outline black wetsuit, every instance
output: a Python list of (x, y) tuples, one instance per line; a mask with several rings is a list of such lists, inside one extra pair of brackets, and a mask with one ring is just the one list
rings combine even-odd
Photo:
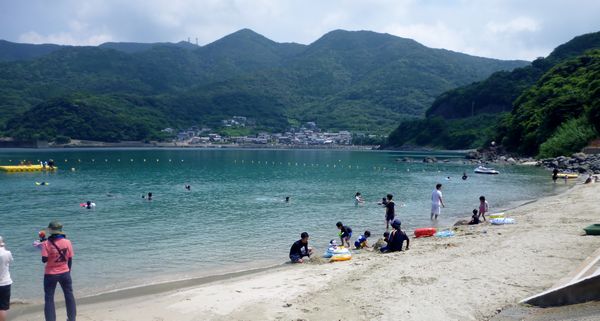
[(409, 239), (408, 237), (403, 231), (399, 230), (396, 231), (390, 235), (390, 242), (388, 245), (388, 249), (386, 249), (390, 252), (398, 251), (402, 251), (402, 247), (405, 240), (409, 243)]

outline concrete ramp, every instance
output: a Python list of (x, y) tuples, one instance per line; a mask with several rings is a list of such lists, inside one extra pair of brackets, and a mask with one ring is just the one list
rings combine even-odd
[(598, 249), (575, 270), (566, 277), (562, 279), (549, 290), (525, 299), (520, 302), (541, 307), (546, 307), (566, 305), (580, 303), (597, 300), (600, 300), (600, 249)]

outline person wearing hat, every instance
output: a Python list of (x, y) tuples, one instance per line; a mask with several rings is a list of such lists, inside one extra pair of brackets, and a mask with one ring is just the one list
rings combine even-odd
[(51, 221), (48, 226), (48, 232), (49, 236), (47, 241), (43, 243), (41, 250), (42, 262), (46, 264), (44, 274), (44, 283), (45, 301), (44, 312), (46, 321), (56, 321), (56, 316), (54, 300), (54, 295), (57, 283), (60, 284), (64, 294), (67, 314), (67, 321), (76, 321), (76, 304), (72, 287), (72, 281), (70, 273), (72, 264), (73, 250), (71, 242), (66, 238), (62, 224), (56, 221)]
[(10, 251), (6, 250), (4, 240), (2, 236), (0, 236), (0, 321), (5, 321), (10, 305), (11, 288), (12, 280), (9, 271), (9, 265), (12, 263), (13, 259), (12, 255)]
[(391, 224), (393, 229), (389, 236), (389, 240), (388, 245), (380, 249), (383, 253), (399, 251), (402, 251), (402, 247), (405, 240), (407, 242), (406, 249), (407, 250), (409, 249), (409, 245), (410, 241), (407, 235), (401, 229), (401, 222), (399, 219), (395, 219)]

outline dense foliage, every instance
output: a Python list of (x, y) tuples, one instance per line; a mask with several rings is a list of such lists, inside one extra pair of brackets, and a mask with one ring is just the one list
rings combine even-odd
[(152, 129), (158, 126), (155, 122), (159, 118), (155, 111), (149, 108), (141, 108), (131, 104), (126, 108), (116, 108), (115, 100), (107, 99), (99, 99), (95, 97), (79, 97), (70, 99), (61, 98), (51, 99), (34, 107), (21, 115), (14, 118), (7, 124), (7, 128), (15, 138), (23, 140), (40, 139), (62, 143), (67, 142), (72, 138), (113, 142), (125, 140), (139, 140), (160, 139), (160, 132)]
[[(537, 84), (526, 91), (515, 102), (515, 107), (505, 127), (501, 129), (499, 138), (505, 147), (523, 154), (536, 155), (541, 144), (545, 144), (542, 156), (558, 156), (558, 154), (567, 154), (580, 149), (595, 135), (590, 130), (597, 124), (595, 116), (597, 112), (600, 72), (600, 50), (593, 50), (576, 58), (568, 60), (554, 67), (539, 80)], [(565, 140), (566, 136), (579, 130), (583, 133)], [(557, 128), (564, 124), (558, 133)], [(578, 121), (567, 122), (578, 118)]]
[(427, 116), (441, 116), (448, 119), (469, 117), (478, 114), (489, 113), (510, 112), (513, 107), (512, 103), (524, 91), (535, 84), (538, 79), (555, 65), (565, 60), (582, 54), (589, 49), (600, 48), (600, 32), (596, 32), (579, 36), (556, 48), (548, 57), (535, 60), (531, 65), (516, 69), (510, 72), (502, 71), (493, 74), (485, 80), (451, 90), (437, 97), (432, 105), (427, 111)]
[[(274, 42), (249, 30), (242, 30), (202, 47), (186, 44), (105, 44), (99, 47), (59, 47), (50, 53), (33, 59), (0, 63), (0, 130), (6, 135), (20, 135), (40, 127), (30, 118), (41, 108), (56, 104), (57, 99), (70, 103), (75, 96), (78, 106), (96, 107), (99, 115), (118, 111), (120, 119), (143, 121), (152, 134), (167, 126), (188, 126), (193, 125), (218, 126), (221, 120), (237, 115), (252, 118), (259, 129), (281, 130), (292, 125), (314, 120), (322, 128), (330, 130), (350, 130), (387, 134), (399, 121), (422, 116), (436, 95), (452, 88), (479, 80), (498, 70), (508, 70), (525, 65), (523, 61), (504, 61), (475, 57), (450, 51), (428, 48), (412, 40), (367, 31), (351, 32), (338, 30), (329, 33), (308, 46), (296, 44)], [(75, 127), (68, 134), (50, 129), (37, 134), (61, 134), (74, 138), (81, 138), (80, 130), (87, 138), (106, 139), (132, 139), (149, 135), (142, 130), (116, 136), (116, 130), (105, 128), (110, 134), (100, 135), (98, 131), (89, 132), (86, 128)]]
[[(403, 122), (392, 134), (388, 140), (389, 146), (416, 145), (463, 149), (483, 146), (492, 140), (502, 143), (508, 150), (528, 155), (536, 155), (542, 144), (541, 156), (564, 154), (579, 150), (600, 128), (600, 74), (598, 74), (598, 50), (584, 51), (590, 48), (600, 48), (600, 32), (580, 36), (558, 47), (547, 58), (535, 60), (531, 66), (516, 69), (511, 72), (496, 72), (486, 80), (452, 90), (439, 96), (427, 112), (427, 117), (423, 120)], [(439, 133), (452, 131), (459, 134), (460, 139), (450, 137), (439, 139)], [(477, 128), (477, 135), (468, 134), (472, 128)], [(578, 130), (579, 135), (569, 135)], [(440, 124), (448, 128), (440, 130)], [(560, 131), (555, 131), (564, 123)], [(589, 131), (595, 126), (595, 131)]]
[(587, 145), (587, 143), (597, 136), (597, 132), (585, 118), (581, 117), (568, 120), (562, 124), (560, 126), (550, 138), (541, 144), (538, 157), (545, 158), (556, 157), (562, 155), (568, 155), (574, 152), (577, 152)]
[(406, 121), (392, 132), (388, 138), (388, 142), (393, 142), (392, 146), (427, 146), (446, 149), (463, 149), (476, 148), (488, 144), (493, 138), (496, 132), (496, 127), (506, 116), (506, 114), (491, 114), (487, 115), (480, 115), (463, 119), (457, 119), (447, 120), (439, 116), (422, 119), (418, 119)]

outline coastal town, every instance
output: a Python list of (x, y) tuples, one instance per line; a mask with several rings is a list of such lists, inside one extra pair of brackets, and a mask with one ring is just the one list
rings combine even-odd
[(183, 145), (225, 145), (229, 144), (241, 146), (255, 145), (260, 146), (268, 145), (275, 146), (347, 146), (355, 144), (360, 144), (360, 141), (368, 141), (377, 140), (380, 136), (371, 134), (355, 133), (348, 131), (327, 132), (319, 128), (315, 122), (307, 122), (298, 127), (292, 127), (288, 130), (284, 132), (272, 133), (260, 131), (255, 134), (233, 136), (222, 134), (228, 129), (243, 129), (253, 126), (253, 122), (243, 116), (234, 116), (230, 119), (222, 120), (222, 127), (219, 129), (213, 129), (208, 127), (192, 126), (186, 129), (178, 131), (171, 128), (166, 128), (161, 131), (174, 136), (173, 142)]

